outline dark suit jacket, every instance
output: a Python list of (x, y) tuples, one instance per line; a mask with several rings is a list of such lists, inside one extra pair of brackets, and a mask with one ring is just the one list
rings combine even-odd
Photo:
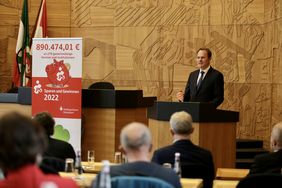
[(208, 102), (212, 103), (216, 107), (220, 105), (223, 102), (224, 98), (224, 81), (223, 74), (216, 70), (211, 67), (210, 68), (206, 74), (199, 88), (198, 89), (196, 88), (198, 75), (200, 70), (193, 71), (189, 76), (186, 86), (184, 96), (184, 101), (187, 102)]
[(249, 175), (242, 179), (241, 179), (236, 188), (270, 188), (268, 187), (275, 188), (281, 188), (282, 186), (282, 176), (281, 174), (273, 173), (261, 173), (259, 174), (255, 174)]
[(76, 155), (74, 150), (72, 146), (72, 145), (67, 142), (52, 138), (49, 138), (48, 147), (43, 156), (53, 157), (61, 159), (62, 159), (64, 162), (66, 158), (73, 158), (75, 162), (75, 159)]
[(254, 160), (254, 164), (251, 166), (250, 173), (248, 174), (266, 173), (281, 173), (282, 163), (282, 149), (275, 152), (269, 153), (257, 155)]
[[(153, 177), (164, 180), (165, 181), (172, 185), (176, 188), (182, 188), (179, 177), (176, 174), (172, 169), (168, 169), (161, 166), (157, 164), (143, 161), (139, 161), (137, 162), (127, 163), (110, 167), (110, 173), (111, 177), (120, 176), (146, 176)], [(100, 173), (97, 178), (96, 178), (93, 186), (91, 187), (97, 187), (95, 186), (99, 185)]]
[[(152, 160), (154, 162), (162, 165), (164, 163), (170, 163), (173, 167), (174, 163), (175, 153), (178, 152), (180, 153), (180, 159), (182, 171), (182, 175), (183, 179), (184, 178), (189, 178), (190, 177), (187, 177), (183, 176), (185, 174), (190, 174), (187, 176), (192, 176), (194, 172), (196, 176), (200, 173), (198, 173), (193, 170), (185, 167), (187, 164), (188, 166), (192, 164), (197, 165), (202, 168), (203, 167), (205, 167), (205, 173), (204, 171), (202, 176), (200, 174), (198, 178), (203, 178), (204, 180), (204, 187), (212, 187), (212, 183), (215, 176), (215, 172), (213, 160), (211, 152), (207, 150), (195, 145), (189, 140), (179, 140), (172, 144), (172, 145), (159, 149), (154, 152)], [(193, 178), (197, 177), (194, 176)]]

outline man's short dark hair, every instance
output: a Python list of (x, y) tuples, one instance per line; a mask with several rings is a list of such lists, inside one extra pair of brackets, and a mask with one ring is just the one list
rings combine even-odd
[(43, 132), (41, 127), (34, 122), (33, 122), (31, 118), (27, 117), (16, 112), (12, 112), (5, 115), (1, 117), (0, 122), (0, 168), (5, 172), (12, 170), (15, 170), (19, 168), (28, 164), (34, 164), (36, 161), (38, 155), (43, 153), (47, 147), (47, 143), (46, 136)]
[(39, 124), (43, 127), (47, 135), (50, 136), (54, 134), (54, 131), (55, 121), (50, 113), (46, 112), (42, 112), (37, 114), (36, 114), (34, 118), (33, 119)]
[(208, 48), (199, 48), (197, 52), (198, 53), (200, 51), (206, 51), (209, 59), (213, 58), (212, 57), (212, 53), (210, 49)]

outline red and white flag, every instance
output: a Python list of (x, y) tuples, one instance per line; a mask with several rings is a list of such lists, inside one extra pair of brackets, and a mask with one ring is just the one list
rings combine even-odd
[(41, 3), (40, 9), (38, 14), (35, 26), (34, 32), (32, 38), (43, 38), (47, 37), (47, 13), (46, 4), (46, 0), (42, 0)]
[[(43, 38), (47, 37), (47, 15), (46, 0), (42, 0), (41, 3), (39, 11), (37, 17), (34, 30), (33, 31), (32, 38)], [(30, 62), (30, 69), (27, 70), (30, 72), (26, 72), (26, 75), (31, 75), (32, 67)], [(31, 80), (31, 76), (29, 81), (28, 79), (27, 86), (31, 86), (32, 81)], [(33, 49), (32, 40), (30, 43), (31, 48), (30, 53), (32, 56), (32, 47)]]

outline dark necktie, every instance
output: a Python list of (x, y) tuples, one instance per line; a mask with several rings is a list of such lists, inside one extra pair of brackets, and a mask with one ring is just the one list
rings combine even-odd
[(198, 90), (203, 80), (204, 74), (206, 72), (202, 71), (200, 73), (201, 75), (197, 85), (197, 88)]

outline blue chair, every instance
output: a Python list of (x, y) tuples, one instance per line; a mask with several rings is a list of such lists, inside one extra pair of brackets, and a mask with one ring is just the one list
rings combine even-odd
[(111, 184), (112, 188), (173, 188), (173, 185), (172, 185), (168, 183), (163, 180), (156, 178), (152, 177), (138, 176), (117, 176), (111, 178)]

